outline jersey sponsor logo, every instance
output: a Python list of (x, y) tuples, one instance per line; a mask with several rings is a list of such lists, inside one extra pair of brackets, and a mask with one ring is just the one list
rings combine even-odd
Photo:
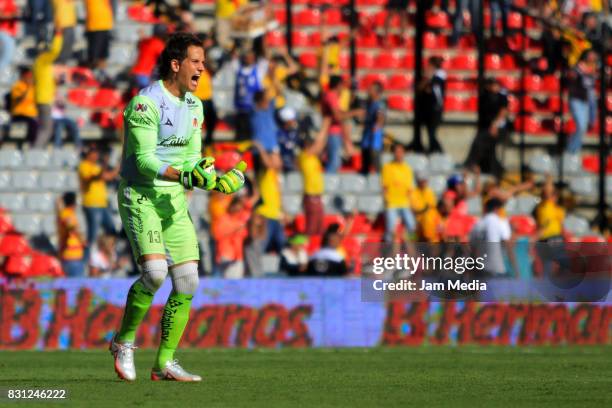
[(151, 125), (151, 121), (147, 117), (141, 116), (132, 116), (128, 118), (128, 122), (131, 124), (136, 125), (142, 125), (149, 126)]
[(195, 100), (192, 99), (188, 97), (187, 96), (186, 101), (188, 105), (193, 105), (195, 104)]
[(173, 126), (173, 124), (170, 120), (169, 117), (164, 124), (164, 125), (169, 126)]
[(135, 107), (135, 111), (138, 112), (143, 112), (143, 113), (147, 111), (148, 106), (142, 103), (137, 103)]
[(183, 138), (179, 138), (175, 135), (173, 135), (163, 140), (158, 143), (158, 146), (167, 147), (180, 147), (185, 146), (189, 143), (188, 142), (187, 140)]

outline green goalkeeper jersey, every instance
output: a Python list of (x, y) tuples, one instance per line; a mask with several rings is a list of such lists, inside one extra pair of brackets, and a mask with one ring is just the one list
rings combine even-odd
[(167, 186), (176, 186), (179, 182), (164, 180), (160, 177), (168, 166), (185, 171), (191, 171), (201, 156), (201, 128), (203, 121), (202, 101), (187, 91), (183, 100), (171, 94), (160, 80), (143, 89), (130, 102), (124, 112), (125, 133), (122, 156), (121, 177), (131, 185), (162, 187)]

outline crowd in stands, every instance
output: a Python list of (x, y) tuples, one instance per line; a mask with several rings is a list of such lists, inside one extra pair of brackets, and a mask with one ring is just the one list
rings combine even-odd
[[(139, 8), (151, 12), (151, 34), (140, 33), (134, 62), (121, 77), (128, 80), (119, 98), (96, 114), (117, 127), (115, 142), (121, 142), (121, 107), (142, 88), (157, 80), (156, 63), (168, 34), (178, 30), (198, 33), (205, 47), (207, 71), (201, 77), (195, 94), (204, 106), (203, 154), (217, 156), (221, 170), (227, 170), (242, 157), (250, 162), (247, 187), (234, 197), (213, 192), (208, 195), (206, 209), (195, 207), (194, 222), (204, 224), (201, 246), (206, 274), (227, 278), (258, 277), (277, 272), (290, 276), (340, 276), (360, 274), (359, 246), (366, 242), (457, 242), (472, 239), (506, 243), (523, 236), (533, 241), (552, 242), (574, 239), (565, 226), (569, 205), (560, 201), (552, 176), (538, 182), (532, 177), (519, 184), (497, 158), (496, 149), (513, 130), (508, 92), (498, 78), (487, 78), (474, 140), (466, 151), (465, 162), (444, 172), (445, 185), (430, 186), (433, 175), (425, 168), (413, 169), (406, 155), (445, 156), (437, 131), (443, 122), (448, 81), (447, 62), (441, 54), (427, 58), (414, 110), (428, 134), (428, 144), (416, 136), (406, 145), (386, 131), (389, 111), (386, 82), (375, 78), (360, 88), (347, 76), (343, 56), (350, 37), (373, 29), (361, 18), (358, 30), (341, 37), (320, 24), (320, 46), (313, 75), (281, 45), (267, 46), (265, 30), (252, 36), (273, 13), (271, 5), (231, 0), (216, 0), (215, 27), (209, 32), (197, 32), (190, 2), (184, 0), (173, 6), (158, 0)], [(85, 0), (84, 29), (87, 47), (79, 58), (75, 50), (79, 21), (75, 0), (28, 0), (27, 8), (20, 11), (13, 0), (0, 0), (0, 71), (10, 64), (19, 45), (17, 25), (35, 41), (32, 66), (19, 66), (19, 74), (6, 97), (5, 107), (11, 118), (3, 125), (2, 142), (12, 141), (12, 127), (21, 121), (26, 127), (26, 136), (16, 144), (34, 149), (62, 148), (64, 132), (81, 157), (77, 167), (80, 189), (59, 195), (56, 203), (57, 229), (55, 251), (67, 276), (123, 276), (137, 272), (123, 232), (113, 216), (112, 193), (119, 177), (117, 163), (110, 159), (116, 147), (84, 143), (80, 130), (82, 124), (66, 110), (66, 100), (55, 88), (73, 80), (107, 89), (119, 81), (107, 69), (120, 0)], [(510, 39), (509, 17), (511, 4), (531, 7), (530, 11), (545, 20), (542, 38), (545, 75), (566, 68), (569, 81), (569, 108), (576, 127), (567, 144), (567, 153), (580, 154), (585, 133), (596, 120), (597, 47), (602, 47), (598, 30), (609, 6), (607, 1), (531, 1), (489, 0), (491, 36)], [(329, 214), (330, 183), (351, 182), (346, 173), (358, 176), (358, 182), (367, 181), (382, 198), (382, 206), (342, 208)], [(473, 29), (478, 29), (476, 0), (431, 1), (426, 3), (435, 13), (446, 13), (452, 29), (447, 42), (451, 48), (467, 33), (462, 26), (469, 13)], [(387, 19), (400, 15), (400, 46), (409, 42), (412, 2), (390, 0), (385, 5)], [(4, 256), (4, 272), (12, 254), (3, 249), (3, 239), (13, 233), (7, 211), (0, 212), (0, 256)], [(287, 183), (301, 183), (301, 208), (297, 211), (285, 209)], [(508, 215), (506, 209), (521, 194), (541, 198), (525, 212)], [(227, 156), (217, 135), (228, 122), (232, 126), (235, 151)], [(212, 85), (229, 82), (231, 93), (222, 113), (214, 94), (228, 91)], [(388, 19), (378, 41), (381, 47), (394, 45)], [(244, 33), (247, 38), (236, 38), (234, 31)], [(230, 81), (213, 81), (223, 75)]]

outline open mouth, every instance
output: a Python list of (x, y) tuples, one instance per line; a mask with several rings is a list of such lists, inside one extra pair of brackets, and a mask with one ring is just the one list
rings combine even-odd
[(200, 74), (196, 74), (191, 77), (191, 83), (193, 87), (197, 87), (199, 79), (200, 79)]

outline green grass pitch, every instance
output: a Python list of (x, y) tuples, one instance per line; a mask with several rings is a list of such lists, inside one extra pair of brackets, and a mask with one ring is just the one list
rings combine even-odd
[(612, 347), (542, 347), (524, 348), (467, 346), (457, 347), (430, 346), (418, 348), (244, 350), (234, 349), (179, 350), (177, 355), (184, 367), (202, 375), (205, 379), (200, 383), (150, 382), (149, 369), (154, 357), (154, 350), (136, 350), (136, 360), (139, 378), (133, 383), (121, 382), (114, 374), (111, 355), (107, 351), (0, 352), (0, 389), (15, 388), (64, 389), (68, 390), (68, 400), (58, 403), (47, 402), (13, 403), (9, 406), (108, 407), (287, 407), (388, 407), (468, 406), (473, 407), (597, 407), (612, 406)]

